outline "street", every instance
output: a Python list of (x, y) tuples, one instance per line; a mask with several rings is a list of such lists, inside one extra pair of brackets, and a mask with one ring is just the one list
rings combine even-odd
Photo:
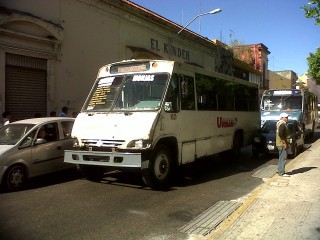
[[(67, 171), (33, 179), (24, 191), (8, 193), (0, 192), (0, 238), (5, 240), (10, 239), (22, 239), (26, 240), (43, 239), (146, 239), (175, 239), (190, 239), (188, 235), (177, 230), (192, 220), (207, 209), (219, 201), (236, 199), (244, 197), (261, 184), (263, 180), (252, 176), (257, 170), (265, 166), (277, 164), (277, 156), (261, 156), (260, 160), (252, 159), (251, 147), (243, 148), (242, 154), (239, 160), (225, 159), (215, 156), (190, 165), (183, 168), (183, 179), (174, 182), (172, 188), (168, 191), (156, 191), (144, 186), (139, 174), (118, 172), (116, 171), (107, 173), (101, 182), (92, 182), (82, 178), (80, 174), (75, 171)], [(314, 137), (306, 145), (319, 138), (319, 128)]]

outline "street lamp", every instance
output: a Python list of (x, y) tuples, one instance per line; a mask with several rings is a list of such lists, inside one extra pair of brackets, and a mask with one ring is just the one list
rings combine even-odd
[(196, 15), (193, 19), (184, 26), (176, 35), (180, 34), (183, 30), (187, 27), (196, 19), (201, 16), (210, 14), (214, 14), (218, 13), (222, 11), (220, 8), (219, 8), (212, 10), (212, 11)]
[(180, 33), (187, 27), (196, 19), (201, 16), (207, 15), (210, 14), (214, 14), (218, 13), (222, 11), (220, 8), (219, 8), (212, 10), (212, 11), (196, 15), (193, 19), (189, 22), (181, 29), (176, 33), (174, 37), (169, 39), (168, 47), (169, 47), (168, 53), (169, 55), (169, 59), (172, 55), (173, 49), (174, 47), (172, 45), (172, 44)]

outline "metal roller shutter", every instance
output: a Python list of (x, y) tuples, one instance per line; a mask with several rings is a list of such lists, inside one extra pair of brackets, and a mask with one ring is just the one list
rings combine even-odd
[(10, 54), (6, 54), (5, 87), (5, 104), (6, 110), (11, 112), (12, 114), (13, 121), (34, 117), (35, 113), (38, 113), (45, 117), (47, 113), (47, 80), (46, 60), (42, 59)]

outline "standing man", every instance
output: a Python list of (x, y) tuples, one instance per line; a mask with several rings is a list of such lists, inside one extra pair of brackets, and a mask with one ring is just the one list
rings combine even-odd
[(286, 113), (281, 113), (280, 115), (280, 119), (277, 123), (276, 141), (276, 145), (279, 151), (278, 170), (279, 177), (280, 176), (287, 177), (291, 176), (287, 174), (285, 172), (285, 165), (287, 158), (287, 153), (288, 145), (287, 138), (289, 135), (289, 129), (288, 129), (286, 124), (288, 120), (289, 115)]

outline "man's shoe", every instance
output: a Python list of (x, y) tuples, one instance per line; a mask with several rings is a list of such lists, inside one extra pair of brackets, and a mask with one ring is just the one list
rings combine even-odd
[(290, 177), (290, 175), (286, 174), (281, 175), (279, 176), (286, 177)]

